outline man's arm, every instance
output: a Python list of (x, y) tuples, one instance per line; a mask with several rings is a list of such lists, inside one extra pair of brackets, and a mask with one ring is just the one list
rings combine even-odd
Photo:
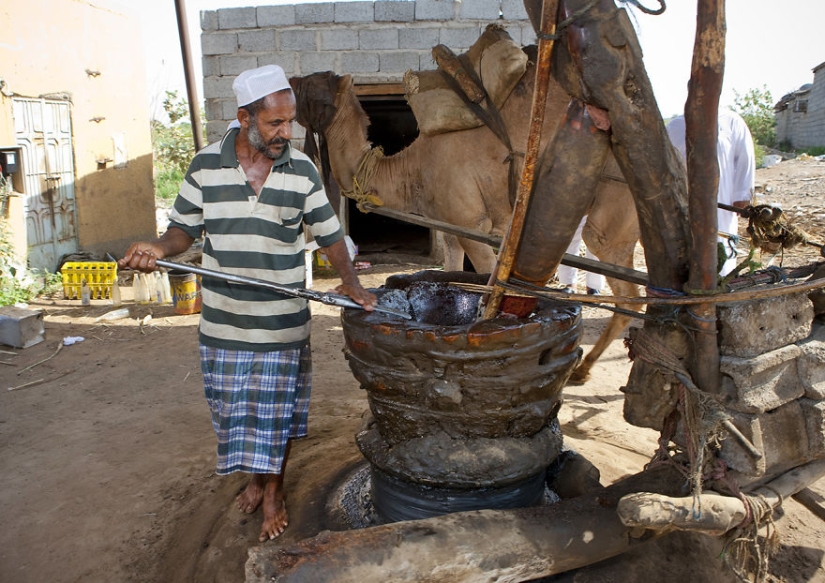
[(153, 241), (135, 242), (129, 247), (124, 256), (118, 262), (119, 268), (128, 268), (145, 272), (150, 272), (156, 269), (155, 260), (183, 253), (192, 245), (194, 239), (181, 229), (176, 227), (170, 227), (161, 237)]
[(354, 269), (344, 240), (341, 239), (327, 247), (321, 247), (326, 256), (329, 260), (333, 267), (339, 274), (342, 280), (342, 284), (335, 288), (337, 292), (348, 296), (367, 310), (371, 311), (375, 304), (376, 300), (375, 295), (363, 288), (360, 283)]

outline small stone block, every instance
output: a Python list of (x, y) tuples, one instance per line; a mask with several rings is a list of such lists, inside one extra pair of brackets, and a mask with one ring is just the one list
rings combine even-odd
[(806, 391), (799, 380), (797, 369), (797, 361), (802, 351), (798, 346), (792, 344), (763, 354), (749, 358), (741, 358), (725, 356), (720, 358), (721, 389), (727, 400), (727, 406), (736, 410), (749, 413), (762, 413), (779, 407), (804, 395)]
[(0, 343), (17, 348), (28, 348), (44, 340), (43, 312), (10, 306), (0, 307)]
[(809, 429), (805, 417), (805, 409), (800, 403), (806, 400), (802, 399), (787, 404), (772, 411), (756, 415), (732, 412), (732, 422), (763, 456), (760, 460), (753, 458), (732, 435), (727, 436), (721, 443), (720, 457), (730, 469), (751, 476), (775, 475), (779, 472), (805, 463), (812, 459), (808, 435)]
[(800, 356), (797, 361), (799, 379), (805, 390), (805, 394), (808, 398), (820, 400), (825, 399), (825, 324), (815, 321), (813, 325), (811, 336), (797, 343), (801, 351)]
[(825, 456), (825, 400), (800, 399), (800, 403), (805, 421), (811, 458), (819, 458)]
[(813, 307), (805, 292), (770, 298), (766, 298), (720, 305), (718, 311), (720, 352), (724, 355), (743, 357), (755, 356), (798, 341), (810, 336), (814, 314)]

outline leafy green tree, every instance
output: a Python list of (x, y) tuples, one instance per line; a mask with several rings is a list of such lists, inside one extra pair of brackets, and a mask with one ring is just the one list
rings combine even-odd
[(734, 101), (735, 106), (730, 108), (742, 116), (749, 128), (755, 143), (767, 147), (773, 147), (775, 143), (775, 128), (776, 122), (774, 112), (774, 103), (770, 91), (764, 85), (762, 89), (752, 88), (743, 95), (734, 90), (735, 97)]
[(155, 194), (159, 202), (167, 203), (174, 199), (178, 191), (179, 186), (184, 177), (189, 164), (195, 153), (188, 103), (184, 98), (179, 96), (177, 91), (166, 91), (166, 96), (163, 102), (163, 107), (169, 119), (168, 125), (156, 120), (151, 121), (154, 159), (155, 187)]

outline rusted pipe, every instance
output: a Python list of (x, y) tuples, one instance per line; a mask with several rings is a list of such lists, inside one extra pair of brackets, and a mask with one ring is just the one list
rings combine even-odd
[(205, 146), (197, 90), (194, 78), (192, 57), (191, 52), (186, 18), (185, 5), (185, 0), (175, 0), (175, 4), (177, 20), (188, 99), (189, 103), (190, 118), (193, 136), (195, 150), (199, 151)]
[(551, 37), (556, 32), (556, 19), (558, 0), (545, 0), (542, 11), (541, 30), (539, 37), (536, 74), (525, 160), (512, 218), (498, 258), (498, 263), (492, 274), (489, 283), (495, 287), (487, 299), (483, 318), (489, 319), (496, 316), (505, 290), (496, 284), (497, 280), (507, 281), (510, 276), (521, 236), (534, 179), (536, 163), (538, 159), (550, 73), (550, 67), (554, 41)]
[[(717, 293), (717, 196), (719, 181), (719, 171), (717, 155), (718, 110), (724, 70), (725, 28), (725, 0), (700, 0), (698, 4), (697, 21), (692, 67), (685, 110), (686, 134), (686, 149), (689, 202), (689, 225), (692, 237), (689, 259), (688, 292), (694, 295), (706, 295)], [(720, 359), (717, 339), (715, 303), (697, 305), (689, 313), (696, 331), (691, 374), (699, 387), (705, 392), (716, 394), (719, 390), (719, 367)]]

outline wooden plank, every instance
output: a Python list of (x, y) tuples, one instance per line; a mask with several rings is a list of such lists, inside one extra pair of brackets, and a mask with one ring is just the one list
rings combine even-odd
[(405, 92), (403, 83), (380, 83), (376, 84), (369, 84), (357, 85), (354, 87), (354, 91), (357, 96), (388, 95), (404, 95)]
[[(449, 233), (456, 236), (483, 243), (495, 248), (500, 247), (503, 238), (476, 230), (468, 229), (421, 216), (382, 207), (367, 206), (369, 212), (417, 225)], [(565, 253), (561, 263), (568, 266), (645, 286), (649, 283), (647, 273), (633, 269), (576, 256)]]

